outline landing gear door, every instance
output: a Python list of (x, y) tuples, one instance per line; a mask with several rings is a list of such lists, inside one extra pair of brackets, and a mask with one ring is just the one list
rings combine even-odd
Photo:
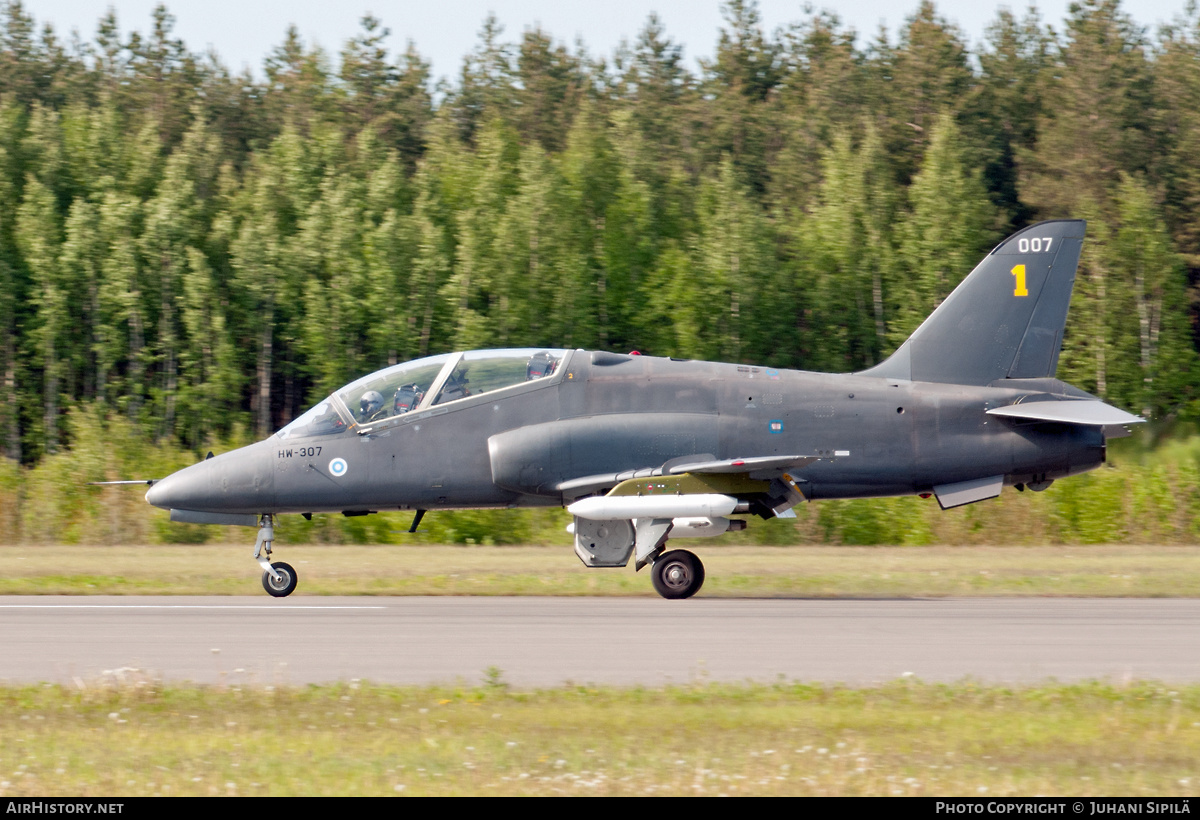
[(634, 548), (634, 528), (629, 520), (593, 520), (574, 517), (575, 552), (586, 567), (622, 567), (626, 566)]

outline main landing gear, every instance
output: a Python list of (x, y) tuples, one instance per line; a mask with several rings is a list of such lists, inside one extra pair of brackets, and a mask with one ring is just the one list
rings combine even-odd
[[(576, 554), (586, 567), (626, 567), (633, 556), (636, 571), (649, 565), (653, 587), (662, 597), (670, 599), (686, 599), (696, 594), (703, 584), (705, 576), (703, 564), (695, 554), (686, 550), (665, 550), (668, 536), (676, 525), (676, 520), (664, 518), (618, 519), (588, 519), (577, 516), (567, 530), (574, 536)], [(733, 528), (730, 522), (723, 518), (718, 519), (719, 524), (707, 517), (683, 519), (680, 528), (686, 537), (701, 537), (717, 535)]]
[(686, 550), (673, 550), (659, 554), (651, 567), (651, 576), (654, 589), (663, 597), (669, 599), (685, 599), (694, 595), (702, 587), (705, 577), (704, 566), (697, 556)]
[(264, 513), (261, 518), (255, 546), (254, 558), (263, 569), (262, 584), (267, 593), (274, 597), (286, 597), (294, 591), (297, 585), (298, 577), (293, 567), (285, 562), (269, 562), (274, 538), (273, 529), (273, 515)]

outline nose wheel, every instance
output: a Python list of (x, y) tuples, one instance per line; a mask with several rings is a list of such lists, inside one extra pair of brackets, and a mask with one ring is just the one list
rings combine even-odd
[(651, 577), (654, 588), (663, 597), (669, 599), (684, 599), (693, 596), (702, 586), (705, 576), (703, 565), (697, 556), (686, 550), (673, 550), (662, 554), (656, 559), (651, 568)]
[(262, 584), (267, 593), (274, 597), (286, 597), (295, 590), (298, 580), (296, 572), (292, 566), (284, 562), (269, 562), (273, 541), (273, 516), (265, 513), (261, 518), (255, 547), (254, 558), (263, 569)]
[(294, 568), (285, 562), (275, 562), (270, 565), (275, 574), (264, 571), (262, 577), (262, 583), (265, 590), (273, 597), (285, 597), (292, 593), (296, 587), (298, 579)]

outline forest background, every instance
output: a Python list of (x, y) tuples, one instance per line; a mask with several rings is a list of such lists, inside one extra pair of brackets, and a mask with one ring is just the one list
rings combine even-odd
[[(335, 58), (289, 32), (265, 60), (264, 79), (232, 74), (215, 53), (190, 53), (161, 5), (147, 33), (122, 36), (112, 11), (98, 21), (94, 41), (64, 40), (12, 0), (0, 5), (0, 524), (9, 543), (140, 543), (245, 536), (169, 523), (133, 490), (84, 486), (87, 480), (161, 476), (204, 455), (267, 436), (335, 388), (378, 367), (452, 349), (510, 346), (585, 347), (845, 373), (882, 361), (1000, 238), (1040, 218), (1083, 217), (1089, 224), (1057, 375), (1153, 422), (1107, 469), (1031, 494), (942, 514), (916, 498), (806, 505), (795, 520), (749, 530), (745, 538), (781, 543), (1194, 542), (1200, 537), (1200, 324), (1200, 14), (1193, 3), (1176, 23), (1150, 34), (1113, 0), (1084, 0), (1056, 27), (1002, 10), (975, 52), (930, 2), (920, 2), (893, 44), (884, 32), (865, 43), (827, 12), (766, 33), (751, 1), (728, 1), (714, 56), (693, 73), (663, 25), (651, 14), (636, 39), (605, 58), (531, 28), (513, 41), (489, 18), (454, 82), (435, 82), (415, 43), (393, 56), (385, 22), (370, 16)], [(429, 516), (425, 540), (471, 543), (563, 542), (562, 514), (490, 511)], [(403, 527), (394, 516), (328, 517), (283, 525), (287, 540), (392, 541)]]

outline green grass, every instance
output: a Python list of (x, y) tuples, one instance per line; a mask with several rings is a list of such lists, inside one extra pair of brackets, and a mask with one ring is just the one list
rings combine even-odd
[[(702, 597), (884, 597), (1009, 596), (1200, 597), (1200, 548), (1173, 546), (969, 547), (817, 547), (725, 546), (713, 539), (671, 543), (695, 550), (705, 563), (707, 575)], [(647, 572), (635, 573), (631, 568), (590, 570), (582, 566), (568, 547), (354, 546), (280, 546), (274, 557), (292, 564), (300, 575), (299, 595), (547, 595), (654, 596)], [(261, 595), (260, 574), (247, 545), (188, 545), (141, 547), (0, 547), (0, 594), (219, 595)]]
[(70, 687), (36, 686), (0, 689), (0, 797), (37, 796), (232, 795), (512, 795), (541, 794), (622, 795), (1102, 795), (1189, 796), (1200, 786), (1200, 685), (1174, 688), (1148, 683), (1122, 687), (1098, 683), (1011, 688), (973, 684), (931, 685), (908, 680), (866, 689), (781, 682), (775, 685), (698, 684), (660, 689), (563, 688), (526, 692), (509, 689), (496, 669), (485, 686), (448, 688), (385, 687), (359, 683), (293, 689), (169, 687), (127, 671), (120, 682), (110, 678)]

